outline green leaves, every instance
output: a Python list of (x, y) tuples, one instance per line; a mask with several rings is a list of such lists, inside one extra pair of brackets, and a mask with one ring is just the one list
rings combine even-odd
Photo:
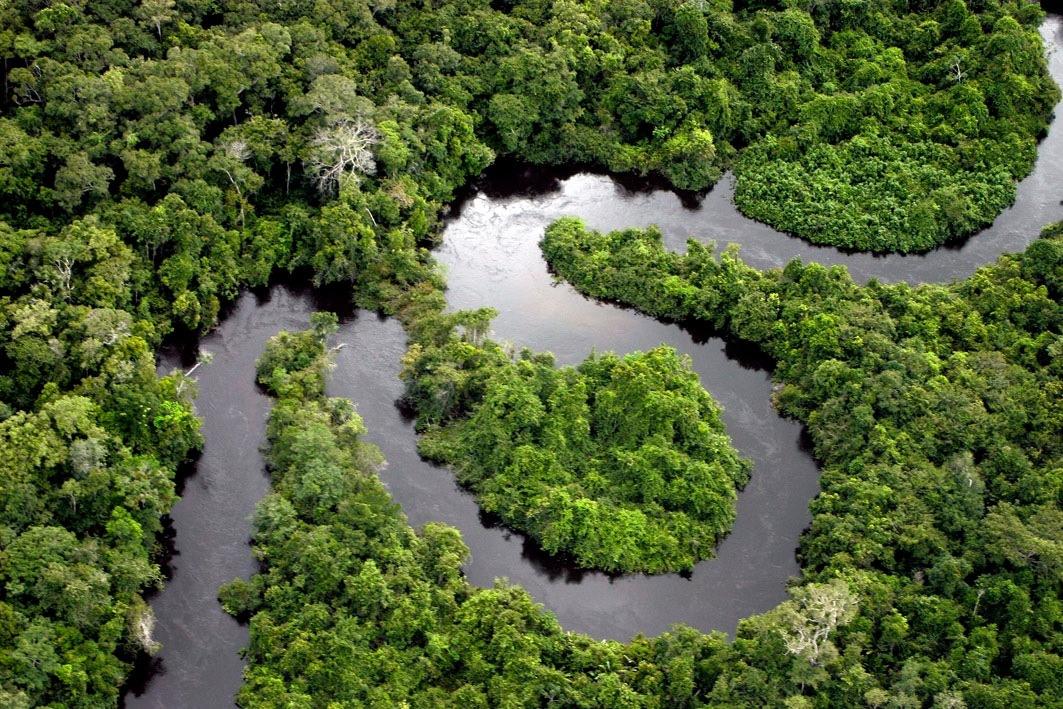
[[(899, 145), (879, 135), (859, 134), (832, 144), (815, 144), (792, 156), (773, 148), (783, 142), (770, 139), (749, 149), (737, 164), (736, 202), (747, 215), (815, 242), (868, 251), (926, 251), (951, 238), (967, 235), (987, 224), (1015, 198), (1011, 176), (997, 164), (968, 169), (957, 165), (957, 155), (930, 141), (908, 141)], [(844, 118), (845, 111), (834, 107), (827, 109), (832, 120), (819, 131), (829, 130)], [(920, 199), (912, 199), (915, 194), (925, 195)]]
[[(321, 391), (292, 387), (283, 391), (270, 416), (267, 453), (275, 489), (256, 508), (254, 542), (263, 571), (250, 580), (227, 583), (218, 594), (227, 612), (251, 616), (246, 681), (238, 700), (244, 707), (321, 706), (332, 703), (426, 706), (537, 706), (543, 701), (610, 706), (653, 706), (666, 690), (671, 701), (680, 706), (705, 689), (702, 663), (723, 660), (721, 638), (686, 631), (624, 645), (568, 633), (524, 591), (501, 582), (489, 589), (475, 589), (464, 580), (460, 568), (469, 553), (456, 529), (432, 522), (415, 534), (365, 461), (364, 444), (346, 430), (350, 402), (325, 399)], [(554, 370), (546, 356), (527, 356), (522, 371), (507, 378), (508, 387), (491, 409), (516, 426), (539, 426), (549, 413), (571, 413), (587, 404), (587, 391), (573, 370)], [(596, 500), (573, 499), (568, 519), (580, 526), (582, 540), (600, 539), (620, 564), (640, 558), (646, 515), (633, 509), (595, 513)], [(319, 379), (325, 368), (325, 344), (310, 332), (274, 337), (259, 372), (287, 363), (287, 377), (298, 379)], [(523, 400), (514, 389), (527, 388), (529, 377), (553, 393), (532, 417), (522, 417), (509, 406)], [(608, 380), (621, 361), (614, 357), (595, 360), (596, 375)], [(519, 455), (531, 471), (547, 452), (526, 444)], [(670, 381), (684, 379), (684, 367), (677, 361), (660, 376)], [(330, 484), (321, 484), (324, 469), (330, 470)], [(495, 362), (508, 367), (520, 366), (506, 359)], [(565, 394), (561, 376), (574, 388)], [(478, 321), (476, 314), (457, 320)]]
[[(717, 406), (701, 386), (688, 361), (666, 346), (625, 356), (593, 355), (577, 368), (555, 369), (550, 358), (525, 352), (515, 361), (507, 360), (493, 342), (475, 345), (485, 355), (478, 359), (478, 393), (452, 395), (457, 401), (468, 400), (467, 408), (449, 412), (439, 428), (430, 429), (420, 443), (423, 455), (454, 465), (458, 479), (476, 493), (483, 508), (499, 515), (506, 523), (538, 540), (549, 553), (571, 553), (581, 565), (613, 571), (662, 571), (687, 568), (708, 555), (733, 522), (736, 490), (748, 480), (749, 463), (738, 457), (724, 431)], [(422, 398), (426, 383), (413, 372), (428, 370), (428, 363), (458, 349), (455, 342), (422, 352), (407, 367), (408, 399), (434, 413), (437, 403)], [(480, 340), (465, 333), (466, 344)]]
[[(200, 441), (185, 378), (156, 379), (151, 348), (175, 329), (205, 332), (242, 286), (267, 284), (274, 272), (308, 267), (316, 284), (351, 283), (359, 301), (399, 312), (416, 343), (407, 359), (408, 397), (431, 430), (423, 448), (438, 458), (479, 460), (458, 470), (488, 506), (525, 525), (550, 549), (568, 549), (609, 568), (675, 568), (705, 554), (729, 521), (744, 472), (701, 394), (667, 356), (634, 361), (599, 358), (577, 370), (559, 370), (536, 354), (518, 361), (485, 341), (488, 313), (443, 315), (442, 281), (426, 252), (445, 202), (501, 152), (538, 163), (593, 163), (615, 170), (660, 173), (681, 189), (704, 189), (734, 165), (745, 213), (811, 240), (862, 249), (920, 251), (978, 229), (1010, 202), (1058, 94), (1045, 69), (1035, 3), (701, 2), (410, 2), (341, 0), (237, 3), (95, 0), (63, 3), (8, 2), (0, 10), (0, 46), (9, 60), (0, 135), (0, 244), (0, 452), (11, 473), (0, 482), (0, 577), (14, 547), (20, 566), (36, 551), (20, 539), (32, 529), (64, 530), (79, 558), (62, 554), (35, 571), (43, 587), (19, 577), (0, 605), (0, 704), (94, 706), (111, 704), (124, 671), (115, 648), (154, 648), (137, 593), (158, 578), (147, 552), (173, 499), (172, 470)], [(1031, 691), (1054, 691), (1057, 605), (1049, 590), (1058, 522), (1047, 508), (1059, 498), (1060, 361), (1058, 237), (1037, 242), (1026, 254), (951, 290), (857, 289), (836, 272), (809, 266), (765, 275), (694, 243), (685, 257), (666, 252), (652, 229), (597, 236), (566, 220), (552, 227), (543, 247), (558, 269), (588, 293), (627, 300), (660, 317), (699, 319), (761, 344), (779, 360), (780, 404), (809, 422), (830, 483), (803, 551), (809, 568), (902, 570), (905, 583), (932, 567), (949, 604), (908, 602), (909, 635), (888, 634), (898, 653), (865, 672), (866, 647), (851, 641), (844, 689), (825, 685), (821, 672), (787, 674), (766, 638), (728, 653), (719, 642), (683, 635), (621, 647), (565, 636), (516, 590), (476, 593), (459, 579), (464, 549), (451, 530), (412, 536), (356, 454), (362, 423), (348, 406), (322, 400), (327, 320), (269, 346), (257, 376), (279, 402), (271, 430), (278, 492), (259, 508), (257, 544), (277, 571), (268, 588), (234, 586), (226, 596), (233, 611), (269, 610), (254, 627), (245, 705), (553, 703), (614, 706), (693, 702), (801, 705), (803, 686), (830, 687), (829, 703), (956, 703), (959, 689), (941, 690), (941, 657), (956, 630), (962, 623), (1037, 628), (1036, 634), (974, 640), (962, 690), (969, 705), (1020, 705)], [(325, 152), (345, 175), (336, 201), (314, 194), (312, 150), (335, 118), (365, 127)], [(1010, 666), (1020, 680), (986, 680)], [(306, 606), (307, 588), (326, 600)]]
[[(666, 251), (655, 229), (599, 234), (570, 218), (551, 224), (541, 246), (553, 270), (585, 293), (627, 303), (653, 314), (706, 321), (730, 336), (756, 343), (776, 360), (777, 405), (807, 424), (823, 467), (821, 493), (812, 501), (813, 520), (799, 551), (804, 574), (789, 600), (770, 613), (742, 621), (735, 651), (753, 653), (758, 659), (726, 668), (712, 695), (717, 702), (733, 703), (737, 692), (753, 704), (773, 703), (762, 693), (785, 674), (793, 706), (812, 698), (839, 704), (905, 701), (1003, 701), (1036, 703), (1030, 686), (1056, 691), (1046, 673), (1059, 657), (1008, 651), (1008, 643), (1040, 650), (1059, 636), (1042, 622), (1059, 618), (1060, 540), (1061, 385), (1055, 343), (1063, 324), (1057, 286), (1061, 228), (1050, 225), (1024, 255), (1005, 256), (962, 282), (950, 286), (855, 285), (843, 270), (793, 261), (780, 271), (757, 272), (741, 263), (731, 251), (718, 258), (693, 241), (685, 257)], [(666, 471), (668, 458), (653, 458), (647, 467)], [(878, 637), (869, 647), (867, 634), (876, 622)], [(847, 661), (866, 650), (863, 667)]]

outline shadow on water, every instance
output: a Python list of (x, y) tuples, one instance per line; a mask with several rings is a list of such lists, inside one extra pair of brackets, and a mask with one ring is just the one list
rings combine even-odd
[[(192, 708), (228, 706), (240, 685), (248, 629), (223, 613), (215, 597), (220, 584), (257, 570), (248, 546), (252, 510), (269, 489), (261, 452), (270, 401), (254, 383), (254, 365), (268, 338), (280, 330), (306, 328), (311, 312), (327, 308), (344, 316), (337, 341), (349, 344), (337, 353), (328, 393), (353, 399), (389, 464), (379, 474), (415, 526), (438, 520), (459, 527), (472, 553), (465, 571), (471, 583), (488, 587), (500, 576), (522, 585), (572, 630), (618, 639), (662, 632), (676, 622), (732, 632), (740, 618), (771, 608), (784, 598), (786, 581), (799, 572), (794, 549), (810, 520), (808, 501), (818, 492), (818, 473), (807, 434), (798, 423), (781, 418), (771, 405), (770, 360), (753, 348), (722, 340), (704, 329), (659, 322), (631, 310), (585, 299), (568, 286), (553, 283), (536, 245), (546, 225), (561, 215), (577, 215), (599, 230), (659, 224), (669, 247), (682, 250), (690, 237), (742, 244), (742, 257), (757, 267), (781, 266), (792, 258), (847, 266), (858, 280), (946, 281), (963, 277), (1003, 252), (1024, 249), (1043, 224), (1063, 218), (1058, 185), (1063, 184), (1063, 134), (1056, 121), (1041, 144), (1035, 171), (1019, 184), (1017, 201), (988, 229), (960, 244), (919, 256), (872, 256), (813, 246), (742, 217), (732, 205), (733, 178), (727, 177), (695, 203), (692, 195), (676, 195), (651, 182), (606, 177), (573, 170), (554, 172), (514, 165), (494, 167), (455, 204), (436, 257), (447, 267), (450, 308), (496, 307), (493, 337), (555, 354), (560, 364), (578, 364), (591, 350), (627, 352), (667, 343), (689, 356), (702, 381), (724, 408), (724, 420), (738, 450), (755, 462), (751, 480), (739, 496), (736, 523), (711, 560), (700, 562), (690, 575), (616, 576), (580, 570), (481, 513), (472, 496), (458, 487), (451, 472), (419, 459), (411, 417), (395, 405), (403, 388), (397, 377), (406, 341), (398, 322), (351, 310), (349, 293), (279, 284), (244, 294), (227, 308), (220, 326), (208, 336), (173, 343), (161, 352), (159, 371), (192, 367), (200, 349), (213, 353), (213, 362), (198, 369), (197, 411), (203, 421), (205, 449), (189, 475), (181, 474), (182, 498), (173, 508), (161, 555), (169, 582), (149, 599), (158, 619), (156, 637), (164, 646), (158, 658), (140, 660), (122, 698), (126, 707)], [(1063, 75), (1060, 17), (1051, 17), (1042, 28), (1057, 83)]]

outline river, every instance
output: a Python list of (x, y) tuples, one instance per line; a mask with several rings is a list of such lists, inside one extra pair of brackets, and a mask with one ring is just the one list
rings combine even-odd
[[(349, 344), (337, 353), (328, 393), (353, 399), (388, 463), (380, 475), (415, 526), (437, 519), (459, 527), (472, 553), (465, 571), (471, 582), (485, 587), (501, 576), (523, 586), (569, 629), (624, 640), (637, 633), (656, 634), (677, 623), (732, 632), (739, 618), (771, 608), (785, 597), (785, 581), (799, 572), (794, 549), (810, 518), (808, 503), (818, 490), (818, 473), (800, 425), (780, 417), (770, 405), (770, 363), (739, 346), (580, 296), (567, 284), (554, 284), (536, 245), (546, 225), (560, 215), (577, 215), (597, 230), (659, 224), (670, 248), (683, 249), (687, 238), (739, 243), (744, 260), (758, 267), (780, 266), (791, 258), (846, 265), (858, 280), (937, 282), (962, 278), (1004, 252), (1024, 249), (1045, 223), (1063, 219), (1063, 129), (1057, 119), (1040, 145), (1036, 170), (1019, 184), (1016, 202), (990, 227), (962, 243), (915, 256), (872, 256), (813, 246), (741, 216), (732, 204), (733, 180), (728, 177), (697, 203), (641, 182), (585, 173), (566, 175), (510, 166), (490, 170), (453, 210), (435, 256), (447, 269), (449, 308), (492, 306), (501, 312), (492, 327), (495, 338), (554, 353), (562, 364), (578, 363), (592, 350), (626, 352), (668, 343), (690, 356), (703, 384), (723, 406), (725, 422), (737, 448), (754, 462), (751, 481), (739, 496), (736, 524), (713, 558), (699, 563), (690, 575), (614, 576), (577, 570), (541, 553), (534, 544), (481, 515), (472, 497), (457, 486), (450, 471), (419, 460), (412, 423), (394, 406), (402, 388), (397, 376), (406, 338), (398, 323), (364, 312), (345, 312), (336, 341)], [(242, 294), (215, 331), (194, 344), (215, 358), (196, 372), (200, 392), (196, 402), (206, 441), (202, 457), (181, 485), (181, 498), (171, 513), (173, 535), (167, 586), (151, 599), (163, 652), (132, 677), (125, 698), (126, 707), (192, 708), (226, 706), (239, 687), (243, 663), (237, 652), (247, 643), (247, 629), (224, 614), (215, 599), (218, 585), (256, 570), (248, 545), (251, 512), (269, 487), (260, 452), (270, 401), (254, 384), (254, 364), (268, 338), (281, 329), (302, 329), (315, 309), (344, 310), (342, 303), (305, 290), (280, 285), (268, 291)], [(1054, 79), (1063, 82), (1063, 21), (1055, 14), (1042, 26)], [(160, 371), (190, 366), (186, 351), (162, 351)]]

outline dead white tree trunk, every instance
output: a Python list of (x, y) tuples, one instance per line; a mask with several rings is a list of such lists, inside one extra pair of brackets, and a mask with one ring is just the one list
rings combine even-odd
[(375, 127), (366, 119), (343, 119), (316, 131), (310, 143), (311, 148), (308, 164), (318, 190), (324, 195), (337, 193), (343, 175), (371, 174), (376, 168), (371, 148), (379, 142), (379, 135)]
[(836, 580), (826, 584), (813, 584), (802, 588), (795, 592), (795, 601), (788, 602), (791, 606), (792, 615), (789, 630), (782, 635), (787, 649), (791, 654), (804, 657), (814, 666), (818, 665), (829, 643), (829, 636), (838, 626), (847, 623), (856, 614), (857, 598), (843, 581)]
[(69, 256), (63, 256), (54, 258), (52, 263), (57, 272), (59, 284), (64, 292), (64, 296), (69, 293), (71, 288), (74, 259)]

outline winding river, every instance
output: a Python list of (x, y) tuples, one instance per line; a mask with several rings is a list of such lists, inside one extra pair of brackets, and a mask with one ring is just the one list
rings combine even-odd
[[(818, 472), (799, 424), (780, 417), (770, 405), (770, 363), (736, 345), (582, 297), (567, 285), (553, 283), (536, 245), (546, 225), (560, 215), (578, 215), (598, 229), (659, 224), (671, 248), (681, 249), (689, 236), (741, 244), (744, 260), (758, 267), (778, 266), (793, 258), (847, 266), (858, 280), (926, 282), (960, 279), (1003, 252), (1023, 249), (1047, 222), (1063, 219), (1063, 130), (1058, 119), (1042, 142), (1035, 171), (1019, 185), (1017, 201), (991, 227), (962, 243), (918, 256), (872, 256), (813, 246), (742, 217), (732, 205), (733, 181), (728, 177), (696, 205), (669, 192), (586, 172), (565, 176), (512, 167), (490, 170), (470, 196), (454, 207), (436, 256), (447, 271), (451, 309), (491, 306), (499, 310), (493, 337), (556, 354), (560, 364), (578, 363), (592, 350), (626, 352), (668, 343), (690, 356), (702, 382), (723, 406), (725, 423), (739, 450), (755, 462), (751, 481), (739, 497), (737, 522), (714, 558), (700, 563), (690, 575), (613, 576), (574, 569), (541, 553), (533, 543), (483, 517), (471, 496), (457, 487), (450, 472), (419, 460), (413, 427), (394, 404), (402, 389), (397, 376), (406, 338), (398, 323), (364, 312), (352, 312), (316, 293), (284, 286), (241, 296), (215, 331), (192, 345), (215, 355), (212, 363), (198, 369), (198, 408), (206, 443), (201, 459), (181, 484), (181, 499), (172, 511), (172, 555), (167, 566), (168, 584), (150, 600), (158, 618), (157, 636), (164, 648), (159, 657), (135, 673), (124, 698), (126, 707), (194, 708), (228, 706), (241, 681), (240, 648), (247, 644), (247, 630), (224, 614), (215, 599), (219, 584), (256, 570), (247, 545), (253, 506), (269, 489), (260, 452), (270, 401), (254, 384), (254, 364), (268, 338), (280, 330), (305, 327), (314, 309), (340, 310), (344, 320), (335, 340), (349, 344), (339, 352), (328, 393), (355, 400), (369, 430), (368, 438), (380, 447), (389, 463), (380, 475), (415, 526), (437, 519), (459, 527), (472, 553), (465, 572), (471, 582), (485, 587), (501, 576), (523, 586), (569, 629), (625, 640), (638, 633), (657, 634), (677, 623), (732, 632), (740, 618), (769, 609), (784, 598), (786, 580), (799, 572), (794, 549), (810, 518), (808, 503), (818, 490)], [(1055, 80), (1063, 83), (1063, 19), (1053, 14), (1042, 27)], [(191, 366), (186, 351), (163, 351), (159, 370)]]

